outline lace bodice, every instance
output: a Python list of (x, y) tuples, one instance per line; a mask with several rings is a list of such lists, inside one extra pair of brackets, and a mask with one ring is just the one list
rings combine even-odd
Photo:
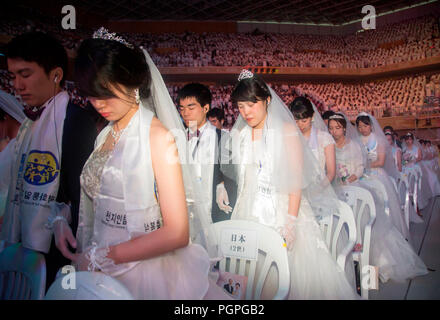
[(80, 178), (81, 185), (87, 195), (91, 198), (95, 198), (99, 190), (100, 186), (103, 169), (105, 165), (111, 154), (112, 150), (106, 150), (102, 151), (97, 149), (92, 154), (89, 159), (84, 166), (83, 171)]
[(336, 175), (341, 181), (345, 181), (348, 177), (354, 174), (359, 178), (363, 175), (364, 168), (361, 148), (359, 144), (351, 140), (341, 148), (336, 148)]

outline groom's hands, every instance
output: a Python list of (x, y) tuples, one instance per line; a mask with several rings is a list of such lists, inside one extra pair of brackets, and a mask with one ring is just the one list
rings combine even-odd
[(75, 254), (69, 250), (68, 245), (69, 243), (71, 247), (76, 248), (77, 244), (75, 237), (74, 237), (71, 229), (66, 220), (61, 219), (54, 222), (53, 227), (54, 234), (56, 247), (60, 250), (64, 257), (73, 261), (75, 260)]

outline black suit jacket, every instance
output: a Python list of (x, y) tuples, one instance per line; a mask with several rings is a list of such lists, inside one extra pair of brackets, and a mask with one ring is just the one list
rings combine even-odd
[(228, 292), (232, 294), (233, 292), (233, 288), (229, 283), (224, 285), (224, 289)]
[(66, 112), (66, 116), (64, 123), (62, 141), (62, 148), (60, 182), (57, 198), (58, 202), (71, 203), (72, 223), (72, 231), (75, 236), (78, 224), (78, 217), (80, 197), (80, 176), (84, 165), (94, 148), (94, 143), (97, 136), (97, 131), (95, 122), (90, 111), (80, 107), (69, 101)]
[(216, 187), (219, 183), (223, 181), (228, 194), (229, 202), (229, 206), (234, 207), (236, 202), (237, 196), (237, 185), (235, 181), (224, 175), (220, 169), (220, 160), (222, 152), (221, 147), (222, 147), (220, 142), (222, 133), (220, 129), (216, 129), (217, 135), (217, 139), (216, 156), (217, 162), (214, 166), (213, 181), (212, 193), (213, 191), (212, 200), (211, 213), (213, 223), (225, 220), (229, 220), (231, 216), (232, 212), (228, 214), (221, 210), (220, 209), (216, 201)]
[[(63, 126), (61, 160), (60, 182), (56, 202), (71, 203), (71, 214), (72, 218), (71, 227), (73, 235), (76, 236), (78, 224), (78, 218), (80, 198), (80, 176), (84, 165), (94, 148), (94, 143), (97, 136), (97, 130), (92, 112), (81, 107), (69, 101)], [(55, 245), (53, 237), (49, 253), (45, 255), (47, 271), (46, 290), (54, 280), (58, 269), (70, 263), (69, 259), (64, 258)], [(74, 252), (74, 248), (70, 249)]]

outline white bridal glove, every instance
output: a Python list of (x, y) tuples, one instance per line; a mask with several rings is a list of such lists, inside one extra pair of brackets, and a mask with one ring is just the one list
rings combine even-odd
[(232, 207), (229, 206), (229, 200), (226, 188), (225, 189), (224, 183), (219, 183), (216, 188), (216, 202), (220, 209), (226, 213), (228, 213), (228, 214), (232, 212)]
[(90, 271), (92, 272), (97, 271), (101, 271), (105, 273), (110, 274), (116, 270), (116, 266), (113, 260), (107, 257), (109, 251), (109, 247), (100, 247), (99, 249), (96, 243), (92, 243), (92, 245), (86, 249), (83, 253), (76, 255), (75, 262), (75, 266), (77, 270), (82, 271)]
[(49, 229), (52, 229), (54, 234), (56, 247), (60, 250), (64, 257), (71, 260), (75, 260), (75, 254), (69, 251), (68, 244), (70, 244), (74, 248), (76, 248), (77, 244), (76, 240), (69, 225), (69, 222), (71, 218), (71, 212), (70, 206), (64, 203), (54, 202), (51, 205), (51, 212), (50, 216), (46, 225)]
[(278, 231), (285, 241), (288, 252), (289, 251), (291, 250), (295, 241), (295, 237), (297, 222), (297, 217), (290, 214), (287, 214), (286, 220), (284, 226), (279, 229)]

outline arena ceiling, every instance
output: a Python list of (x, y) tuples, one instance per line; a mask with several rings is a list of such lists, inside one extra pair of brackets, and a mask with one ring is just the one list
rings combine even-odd
[[(223, 21), (269, 21), (299, 23), (339, 25), (360, 19), (366, 15), (361, 13), (363, 5), (374, 5), (377, 15), (423, 3), (434, 2), (425, 0), (311, 0), (185, 0), (97, 0), (93, 1), (83, 0), (70, 0), (68, 3), (85, 12), (102, 16), (110, 20), (193, 20), (204, 21), (208, 20)], [(41, 1), (27, 1), (34, 6)], [(51, 1), (51, 6), (55, 2), (59, 3), (62, 1)]]

